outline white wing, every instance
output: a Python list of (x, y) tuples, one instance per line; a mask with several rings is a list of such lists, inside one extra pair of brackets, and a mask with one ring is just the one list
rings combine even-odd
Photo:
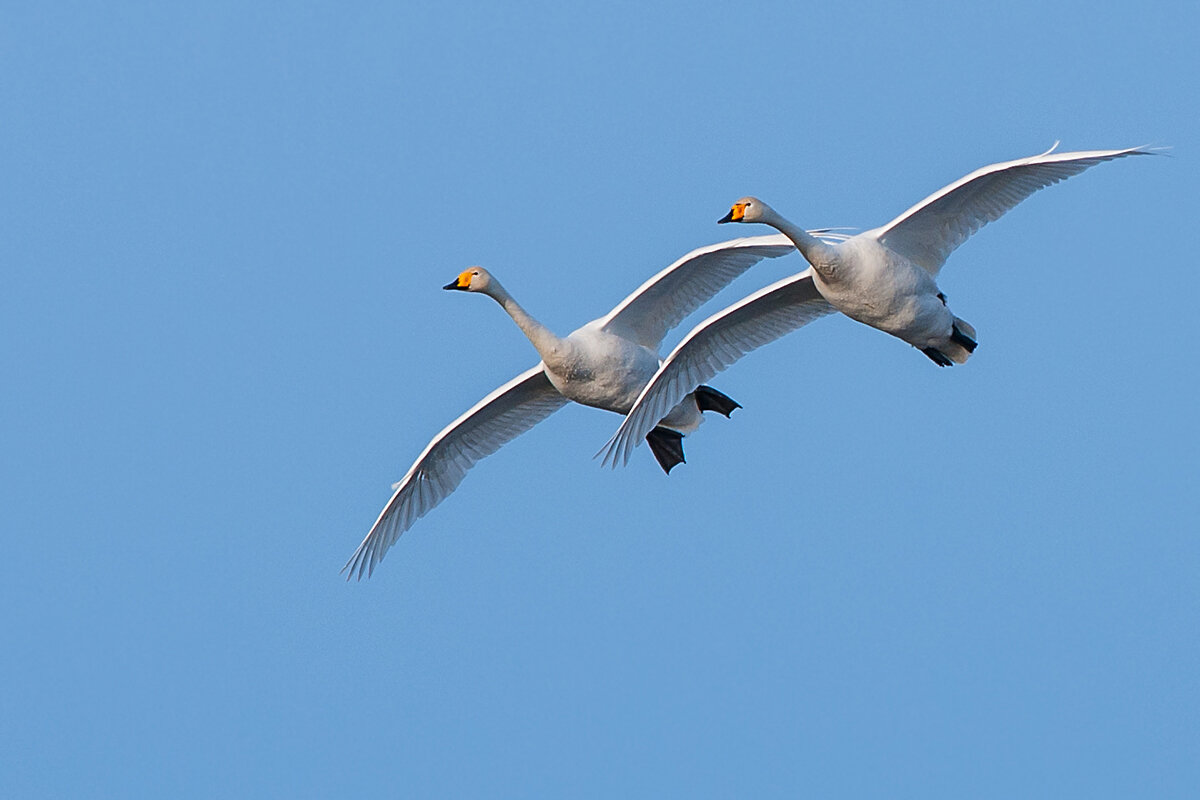
[(760, 260), (782, 256), (795, 249), (791, 241), (781, 234), (736, 239), (693, 250), (651, 278), (598, 321), (601, 328), (657, 350), (667, 332), (705, 302)]
[(920, 265), (936, 277), (951, 252), (987, 223), (996, 220), (1036, 191), (1077, 174), (1099, 163), (1130, 155), (1152, 154), (1152, 150), (1141, 148), (1055, 153), (1053, 148), (1041, 155), (986, 166), (973, 172), (926, 198), (883, 227), (871, 231), (883, 244)]
[(667, 358), (641, 393), (618, 430), (603, 449), (604, 465), (627, 464), (633, 450), (664, 416), (689, 393), (750, 352), (835, 310), (822, 297), (813, 283), (810, 269), (764, 288), (709, 318), (692, 330)]
[(348, 573), (346, 578), (369, 576), (391, 546), (414, 522), (441, 502), (457, 487), (471, 467), (569, 402), (551, 384), (540, 363), (492, 392), (434, 437), (401, 481), (396, 484), (394, 493), (367, 535), (342, 570)]

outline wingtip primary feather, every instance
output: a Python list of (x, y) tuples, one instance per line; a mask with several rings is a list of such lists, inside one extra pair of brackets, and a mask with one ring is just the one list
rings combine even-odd
[(348, 582), (355, 579), (361, 581), (362, 577), (361, 562), (361, 544), (359, 550), (357, 550), (340, 570), (338, 574), (345, 574), (345, 580)]
[(617, 437), (615, 433), (609, 440), (605, 442), (597, 452), (593, 455), (593, 459), (602, 458), (601, 467), (611, 467), (615, 469), (615, 463), (610, 463), (612, 459), (612, 454), (614, 443)]
[(1059, 146), (1062, 140), (1055, 140), (1053, 144), (1044, 152), (1035, 157), (1040, 158), (1052, 154)]
[(595, 457), (602, 457), (601, 467), (604, 468), (616, 469), (617, 465), (617, 460), (615, 454), (616, 447), (615, 442), (615, 436), (608, 440), (597, 453)]
[(615, 470), (620, 466), (624, 466), (628, 464), (630, 453), (624, 446), (624, 442), (621, 434), (625, 428), (624, 423), (618, 430), (600, 449), (593, 458), (603, 457), (601, 466)]
[(1130, 154), (1146, 155), (1165, 156), (1170, 157), (1172, 154), (1173, 147), (1169, 145), (1150, 145), (1148, 144), (1128, 149)]

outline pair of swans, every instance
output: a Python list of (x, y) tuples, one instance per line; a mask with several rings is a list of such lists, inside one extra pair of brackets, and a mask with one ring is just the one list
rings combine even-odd
[[(758, 261), (791, 253), (795, 247), (787, 237), (777, 234), (733, 240), (694, 250), (654, 276), (605, 315), (560, 338), (528, 314), (491, 274), (479, 267), (468, 268), (443, 289), (486, 294), (500, 304), (532, 343), (542, 361), (496, 389), (435, 436), (394, 489), (393, 495), (345, 567), (351, 577), (369, 575), (398, 537), (454, 490), (473, 465), (571, 401), (625, 415), (661, 365), (658, 350), (667, 332)], [(699, 427), (704, 409), (729, 415), (738, 404), (716, 390), (700, 385), (688, 389), (644, 434), (664, 471), (683, 461), (682, 437)]]
[[(976, 347), (975, 328), (951, 313), (935, 279), (950, 253), (982, 226), (997, 219), (1034, 192), (1107, 160), (1153, 152), (1144, 148), (1057, 153), (1052, 149), (1040, 155), (983, 167), (931, 195), (885, 226), (848, 237), (828, 230), (807, 231), (793, 224), (756, 197), (741, 198), (719, 222), (764, 223), (783, 234), (739, 239), (694, 250), (649, 280), (606, 315), (560, 339), (530, 316), (485, 269), (470, 267), (444, 288), (486, 294), (498, 302), (527, 336), (542, 360), (484, 398), (435, 437), (399, 483), (372, 528), (343, 569), (351, 576), (369, 576), (397, 537), (452, 492), (475, 463), (571, 401), (623, 414), (626, 418), (602, 451), (605, 464), (626, 463), (640, 440), (646, 439), (664, 471), (683, 461), (681, 438), (697, 428), (706, 409), (728, 415), (739, 405), (703, 383), (750, 352), (835, 310), (910, 343), (941, 367), (965, 362)], [(656, 352), (667, 331), (759, 260), (785, 255), (796, 247), (811, 267), (748, 296), (702, 322), (660, 363)]]

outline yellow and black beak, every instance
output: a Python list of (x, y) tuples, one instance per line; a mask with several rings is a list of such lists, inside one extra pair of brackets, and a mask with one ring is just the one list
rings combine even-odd
[(733, 205), (729, 213), (724, 217), (718, 220), (718, 224), (733, 222), (740, 222), (743, 220), (745, 209), (745, 203), (738, 203)]
[(444, 290), (461, 290), (465, 291), (469, 289), (472, 276), (471, 270), (465, 270), (457, 276), (455, 280), (443, 287)]

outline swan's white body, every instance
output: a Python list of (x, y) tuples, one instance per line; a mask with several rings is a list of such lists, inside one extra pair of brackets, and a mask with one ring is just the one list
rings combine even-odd
[[(444, 288), (484, 293), (497, 300), (536, 348), (542, 361), (491, 393), (435, 436), (394, 489), (393, 495), (345, 567), (350, 576), (370, 574), (396, 539), (455, 489), (472, 466), (570, 401), (626, 415), (660, 364), (657, 350), (667, 331), (759, 260), (789, 253), (795, 248), (787, 237), (777, 234), (732, 240), (692, 251), (642, 285), (608, 314), (585, 325), (565, 337), (559, 337), (531, 317), (487, 271), (474, 266)], [(684, 435), (691, 432), (703, 421), (700, 407), (689, 389), (656, 419), (655, 424)]]
[[(624, 414), (628, 413), (641, 390), (657, 370), (660, 360), (656, 350), (608, 331), (596, 320), (562, 338), (539, 347), (544, 370), (551, 385), (567, 399), (584, 405)], [(664, 419), (662, 424), (684, 433), (691, 433), (703, 419), (695, 404), (681, 401)]]
[(658, 411), (670, 407), (693, 387), (708, 380), (747, 353), (834, 310), (907, 341), (942, 366), (965, 362), (974, 348), (975, 329), (950, 312), (935, 280), (950, 253), (983, 225), (998, 218), (1034, 192), (1102, 162), (1126, 156), (1152, 153), (1144, 148), (1058, 153), (1051, 150), (1040, 155), (983, 167), (931, 195), (888, 224), (836, 243), (820, 240), (794, 225), (757, 198), (741, 198), (722, 222), (764, 222), (789, 236), (812, 268), (754, 294), (700, 323), (665, 360), (603, 451), (605, 464), (626, 463)]
[(820, 294), (837, 310), (856, 320), (889, 333), (921, 349), (945, 346), (949, 341), (954, 316), (940, 299), (936, 282), (931, 274), (864, 233), (837, 247), (814, 250), (812, 278)]

